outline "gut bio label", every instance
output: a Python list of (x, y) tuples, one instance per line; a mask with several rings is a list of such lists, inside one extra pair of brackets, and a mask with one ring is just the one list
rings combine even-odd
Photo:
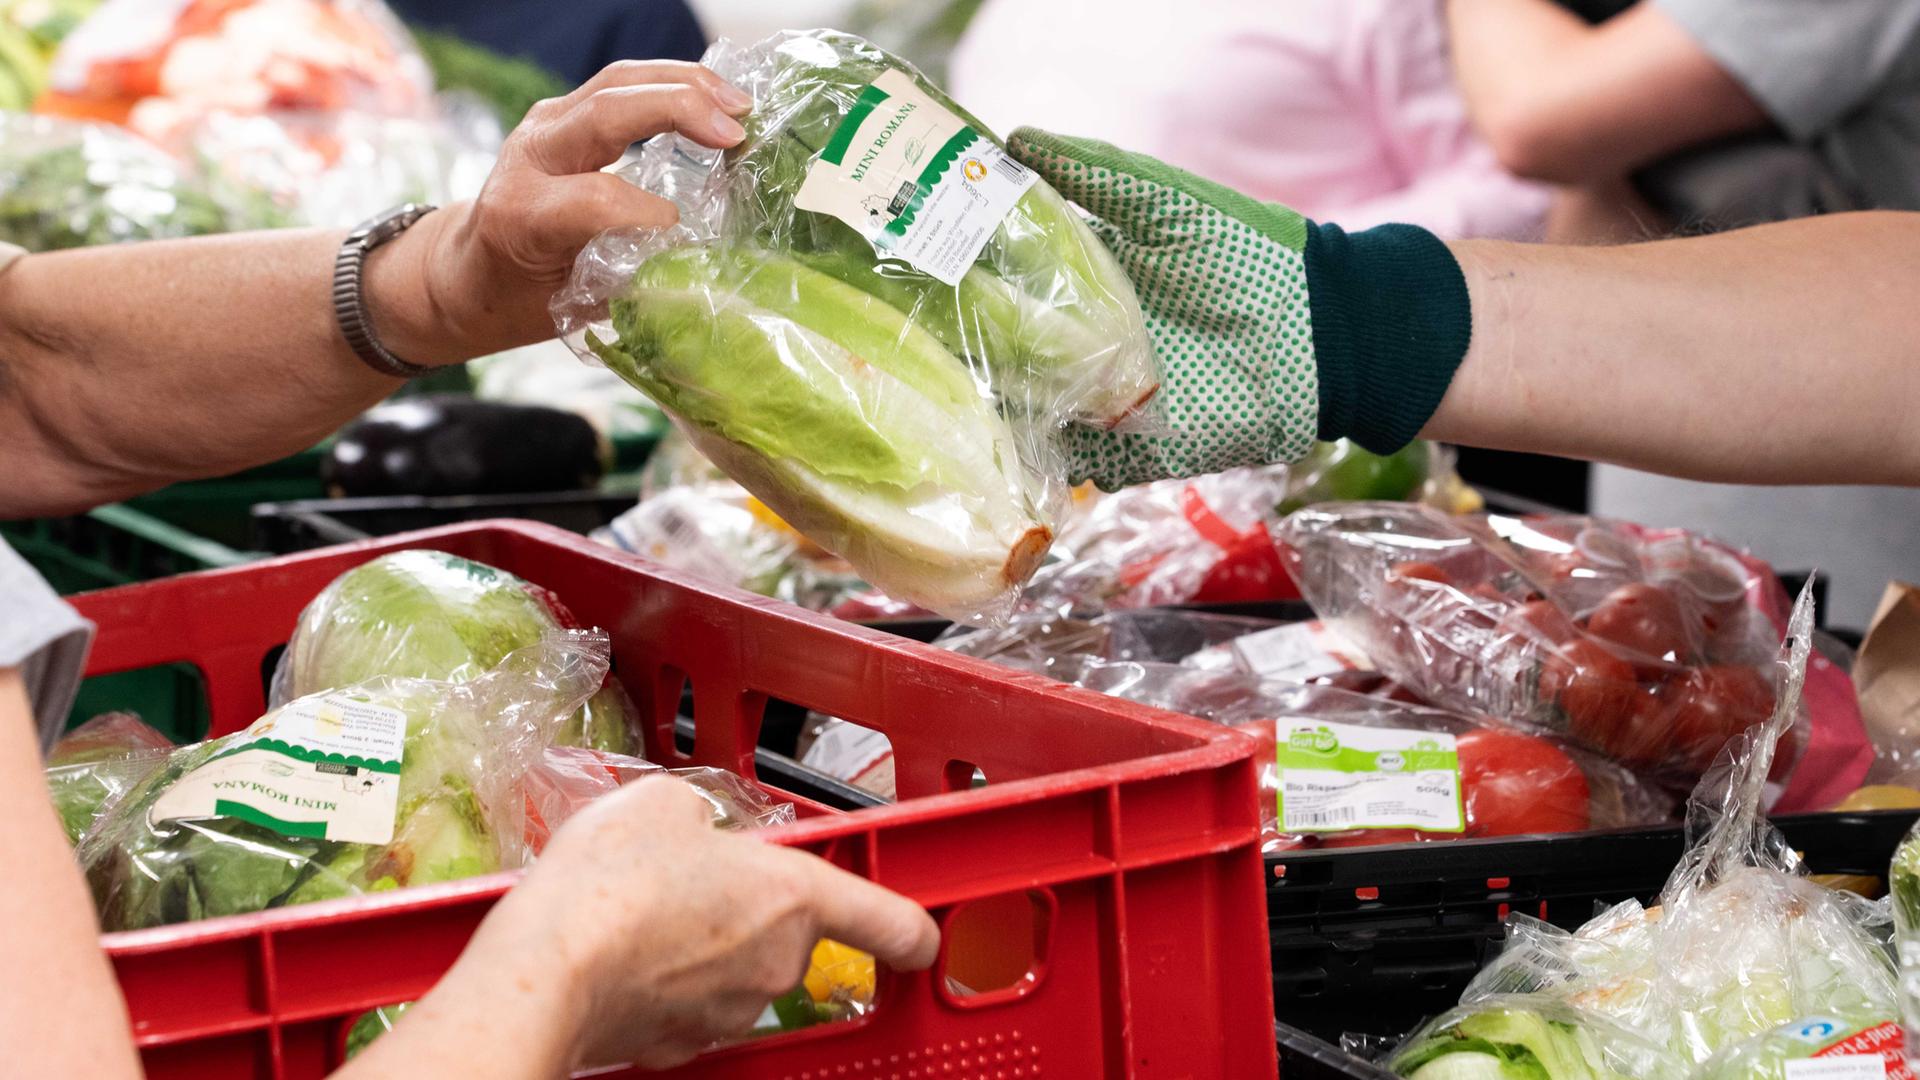
[(1353, 725), (1307, 719), (1276, 721), (1279, 815), (1282, 832), (1305, 833), (1390, 828), (1455, 834), (1464, 831), (1461, 776), (1455, 736), (1444, 733)]
[(248, 821), (287, 836), (373, 844), (390, 843), (394, 830), (407, 714), (344, 690), (299, 699), (259, 720), (215, 756), (180, 779), (154, 802), (147, 817), (151, 825), (182, 819), (227, 817)]
[(904, 73), (891, 69), (864, 88), (811, 166), (794, 200), (795, 207), (836, 217), (866, 238), (882, 255), (895, 257), (951, 286), (957, 285), (1016, 202), (1036, 183), (1038, 178), (990, 139), (937, 102)]

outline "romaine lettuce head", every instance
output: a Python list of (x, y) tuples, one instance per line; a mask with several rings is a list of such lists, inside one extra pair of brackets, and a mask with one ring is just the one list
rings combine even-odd
[(512, 652), (538, 644), (543, 635), (571, 621), (555, 599), (537, 587), (505, 571), (437, 551), (408, 550), (382, 556), (345, 573), (326, 588), (304, 610), (288, 646), (274, 697), (282, 702), (314, 693), (355, 685), (382, 676), (462, 681), (490, 670)]
[[(465, 682), (380, 677), (354, 687), (355, 696), (406, 714), (393, 838), (386, 844), (359, 844), (283, 834), (262, 824), (225, 816), (150, 822), (150, 811), (166, 789), (248, 735), (244, 732), (176, 750), (161, 768), (112, 806), (79, 848), (107, 929), (133, 929), (470, 877), (518, 864), (524, 796), (521, 782), (567, 716), (580, 709), (606, 679), (607, 639), (596, 632), (555, 630), (530, 648), (516, 650), (487, 672)], [(266, 715), (258, 726), (271, 724), (287, 706)]]
[(1493, 998), (1443, 1014), (1403, 1044), (1388, 1061), (1388, 1069), (1411, 1080), (1679, 1080), (1687, 1070), (1664, 1051), (1622, 1027), (1543, 996), (1515, 995)]
[(63, 735), (47, 757), (45, 779), (56, 810), (71, 843), (77, 845), (99, 816), (148, 774), (163, 765), (173, 745), (165, 736), (129, 713), (116, 712), (98, 715)]
[(976, 370), (992, 372), (999, 395), (1025, 409), (1066, 415), (1100, 425), (1111, 425), (1132, 416), (1158, 390), (1159, 376), (1134, 289), (1115, 259), (1066, 200), (1043, 180), (1033, 185), (1014, 205), (956, 288), (876, 253), (866, 240), (836, 217), (798, 210), (793, 202), (812, 164), (873, 81), (892, 68), (909, 76), (932, 100), (995, 144), (999, 137), (908, 64), (859, 37), (831, 31), (784, 31), (750, 47), (709, 58), (722, 72), (754, 95), (757, 108), (743, 120), (748, 136), (729, 152), (735, 208), (759, 240), (886, 302), (903, 312)]
[(1037, 477), (1026, 472), (1017, 436), (961, 363), (931, 336), (885, 302), (786, 257), (754, 249), (717, 244), (670, 249), (647, 260), (633, 277), (628, 294), (610, 303), (616, 341), (588, 340), (602, 360), (673, 414), (693, 444), (772, 511), (890, 595), (963, 618), (1003, 602), (1034, 572), (1052, 539), (1051, 519)]

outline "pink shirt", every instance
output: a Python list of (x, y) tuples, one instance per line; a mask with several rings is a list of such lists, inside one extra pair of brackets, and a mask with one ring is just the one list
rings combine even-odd
[(1548, 202), (1548, 189), (1507, 174), (1471, 127), (1452, 78), (1440, 0), (988, 0), (952, 58), (949, 83), (956, 99), (1002, 134), (1022, 124), (1102, 139), (1161, 159), (1260, 199), (1285, 203), (1309, 217), (1355, 229), (1390, 221), (1413, 222), (1447, 237), (1485, 236), (1536, 239)]

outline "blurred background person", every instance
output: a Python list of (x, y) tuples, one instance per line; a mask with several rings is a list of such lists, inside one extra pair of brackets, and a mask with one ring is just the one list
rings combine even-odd
[(1000, 133), (1025, 124), (1101, 139), (1150, 155), (1260, 199), (1284, 202), (1309, 217), (1359, 228), (1392, 221), (1417, 223), (1445, 237), (1537, 238), (1548, 203), (1547, 187), (1511, 176), (1471, 125), (1449, 66), (1443, 11), (1436, 4), (1403, 0), (1326, 0), (1273, 4), (1257, 0), (1200, 0), (1182, 5), (1177, 18), (1151, 0), (986, 0), (950, 58), (953, 95)]
[(698, 61), (707, 44), (706, 32), (686, 0), (575, 0), (560, 6), (529, 0), (489, 0), (483, 4), (459, 0), (393, 0), (390, 7), (412, 26), (451, 34), (509, 57), (531, 60), (570, 87), (584, 81), (608, 64), (620, 59), (653, 58)]
[[(1471, 118), (1502, 163), (1518, 175), (1557, 185), (1548, 238), (1570, 242), (1616, 242), (1680, 231), (1695, 233), (1850, 209), (1920, 209), (1920, 0), (1576, 0), (1449, 0), (1447, 13), (1454, 64)], [(1913, 577), (1920, 560), (1920, 490), (1866, 487), (1756, 487), (1689, 482), (1612, 466), (1597, 466), (1588, 485), (1592, 510), (1605, 515), (1702, 531), (1741, 543), (1778, 565), (1818, 566), (1831, 574), (1830, 611), (1837, 626), (1865, 626), (1888, 579)], [(1485, 465), (1471, 453), (1463, 457), (1463, 472)], [(1569, 483), (1567, 466), (1549, 466)]]

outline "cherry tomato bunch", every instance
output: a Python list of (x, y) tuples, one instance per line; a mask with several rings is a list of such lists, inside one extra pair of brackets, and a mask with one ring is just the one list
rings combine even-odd
[(1715, 561), (1700, 559), (1659, 567), (1659, 577), (1637, 578), (1643, 566), (1595, 559), (1574, 546), (1552, 555), (1518, 552), (1515, 571), (1466, 585), (1438, 564), (1415, 561), (1389, 567), (1382, 592), (1390, 612), (1418, 611), (1419, 626), (1405, 632), (1450, 637), (1480, 671), (1500, 673), (1512, 682), (1508, 703), (1532, 706), (1523, 718), (1564, 732), (1574, 740), (1632, 767), (1699, 774), (1730, 739), (1770, 717), (1775, 694), (1769, 674), (1753, 663), (1741, 583)]

